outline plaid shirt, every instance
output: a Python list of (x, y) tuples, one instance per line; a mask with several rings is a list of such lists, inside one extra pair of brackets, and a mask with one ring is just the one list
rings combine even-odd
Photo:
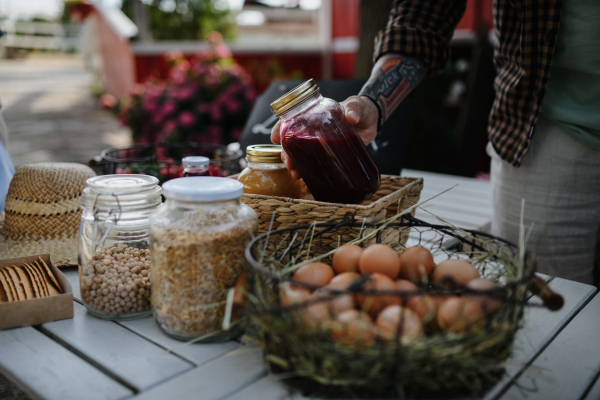
[[(496, 96), (490, 115), (488, 128), (490, 139), (496, 151), (502, 158), (516, 167), (520, 166), (521, 161), (529, 147), (545, 96), (556, 42), (563, 0), (494, 0), (494, 18), (497, 41), (495, 45), (494, 61), (497, 71), (494, 85)], [(387, 53), (395, 53), (419, 59), (428, 65), (430, 74), (442, 73), (450, 55), (448, 43), (466, 8), (466, 0), (395, 0), (386, 29), (379, 32), (375, 44), (374, 60)]]

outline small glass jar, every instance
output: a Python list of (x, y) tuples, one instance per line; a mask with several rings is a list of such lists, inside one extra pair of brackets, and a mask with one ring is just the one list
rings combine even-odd
[(227, 310), (229, 289), (234, 287), (239, 276), (245, 268), (245, 247), (257, 231), (258, 217), (255, 211), (240, 201), (243, 191), (243, 185), (235, 180), (217, 177), (184, 177), (166, 182), (163, 186), (165, 205), (152, 215), (150, 229), (150, 247), (152, 258), (152, 304), (155, 319), (160, 329), (173, 338), (181, 340), (199, 339), (206, 342), (225, 341), (240, 334), (244, 328), (241, 320), (234, 321), (228, 317), (232, 309)]
[(271, 107), (281, 122), (280, 134), (283, 147), (316, 200), (337, 203), (358, 204), (369, 198), (380, 187), (380, 175), (377, 167), (362, 140), (345, 117), (341, 105), (334, 100), (321, 96), (318, 86), (311, 79), (271, 103)]
[(183, 177), (200, 176), (210, 176), (209, 169), (209, 164), (210, 160), (208, 157), (198, 156), (192, 156), (188, 157), (184, 157), (182, 160), (183, 170)]
[(238, 175), (238, 180), (244, 184), (244, 193), (251, 194), (258, 194), (271, 196), (297, 198), (302, 198), (302, 182), (294, 179), (281, 160), (282, 147), (278, 145), (252, 145), (247, 147), (246, 151), (248, 166)]
[(82, 216), (79, 235), (79, 273), (81, 294), (84, 305), (90, 313), (99, 318), (119, 320), (136, 318), (149, 315), (151, 311), (150, 300), (151, 289), (150, 252), (148, 248), (149, 232), (149, 215), (162, 204), (161, 191), (157, 178), (146, 175), (134, 175), (120, 174), (99, 176), (88, 179), (82, 195)]

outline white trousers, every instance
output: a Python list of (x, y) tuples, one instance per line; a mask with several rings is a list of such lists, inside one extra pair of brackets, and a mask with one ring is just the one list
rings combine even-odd
[(538, 271), (546, 274), (589, 284), (593, 283), (596, 258), (600, 236), (600, 151), (594, 150), (571, 138), (556, 124), (540, 116), (529, 151), (523, 159), (521, 167), (516, 168), (501, 159), (495, 152), (492, 146), (488, 143), (488, 153), (491, 158), (491, 175), (493, 206), (491, 230), (492, 234), (518, 244), (521, 208), (521, 199), (525, 199), (524, 222), (526, 233), (532, 225), (534, 227), (527, 243), (527, 249), (536, 255)]

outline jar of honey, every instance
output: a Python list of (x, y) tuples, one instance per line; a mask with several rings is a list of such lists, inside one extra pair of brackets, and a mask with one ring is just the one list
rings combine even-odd
[(310, 191), (316, 200), (326, 202), (350, 204), (359, 204), (376, 192), (380, 185), (380, 173), (366, 147), (352, 125), (345, 118), (343, 109), (339, 103), (320, 94), (319, 88), (311, 78), (272, 103), (271, 107), (281, 122), (281, 144)]
[(281, 197), (302, 198), (302, 182), (298, 180), (293, 179), (290, 172), (286, 168), (281, 159), (282, 146), (276, 145), (250, 145), (246, 150), (248, 165), (238, 176), (238, 180), (244, 184), (244, 193), (251, 194), (257, 194)]

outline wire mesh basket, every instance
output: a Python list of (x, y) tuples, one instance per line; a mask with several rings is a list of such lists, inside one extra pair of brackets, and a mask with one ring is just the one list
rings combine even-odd
[(203, 144), (192, 142), (185, 143), (166, 143), (138, 144), (125, 148), (109, 148), (102, 151), (101, 155), (90, 160), (89, 165), (93, 168), (99, 169), (101, 174), (132, 173), (143, 173), (155, 176), (162, 182), (182, 176), (181, 158), (191, 156), (204, 156), (210, 158), (209, 169), (211, 176), (227, 176), (239, 173), (241, 169), (240, 164), (243, 154), (239, 146), (210, 144)]
[[(246, 248), (246, 257), (251, 267), (250, 274), (249, 313), (256, 329), (257, 340), (264, 349), (266, 360), (272, 372), (291, 383), (320, 396), (343, 397), (404, 396), (427, 393), (444, 394), (461, 393), (480, 394), (498, 380), (503, 371), (503, 362), (510, 353), (514, 335), (520, 326), (535, 268), (532, 258), (511, 243), (482, 232), (426, 223), (407, 215), (393, 222), (371, 224), (355, 222), (351, 213), (342, 222), (300, 225), (272, 231), (256, 237)], [(415, 291), (397, 290), (378, 291), (369, 286), (369, 275), (364, 276), (343, 290), (318, 287), (294, 280), (291, 275), (300, 266), (316, 260), (331, 265), (332, 255), (336, 248), (352, 239), (362, 247), (381, 242), (382, 235), (391, 231), (410, 234), (402, 249), (418, 245), (430, 249), (436, 265), (447, 259), (468, 260), (478, 271), (480, 276), (494, 281), (497, 287), (492, 290), (474, 290), (449, 279), (441, 285), (425, 280)], [(317, 323), (309, 318), (309, 307), (320, 302), (330, 302), (338, 296), (383, 296), (399, 298), (402, 306), (410, 304), (411, 299), (438, 298), (442, 304), (451, 297), (464, 298), (478, 296), (500, 303), (499, 310), (483, 316), (480, 321), (460, 331), (444, 331), (435, 326), (437, 307), (433, 310), (434, 316), (423, 323), (424, 336), (410, 340), (403, 338), (404, 318), (400, 319), (395, 340), (383, 341), (375, 334), (375, 339), (368, 345), (339, 341), (337, 316), (329, 310), (329, 316)], [(309, 299), (295, 304), (281, 306), (281, 287), (288, 284), (314, 291)], [(313, 296), (316, 292), (324, 290), (327, 295)], [(330, 237), (338, 237), (333, 243)]]

